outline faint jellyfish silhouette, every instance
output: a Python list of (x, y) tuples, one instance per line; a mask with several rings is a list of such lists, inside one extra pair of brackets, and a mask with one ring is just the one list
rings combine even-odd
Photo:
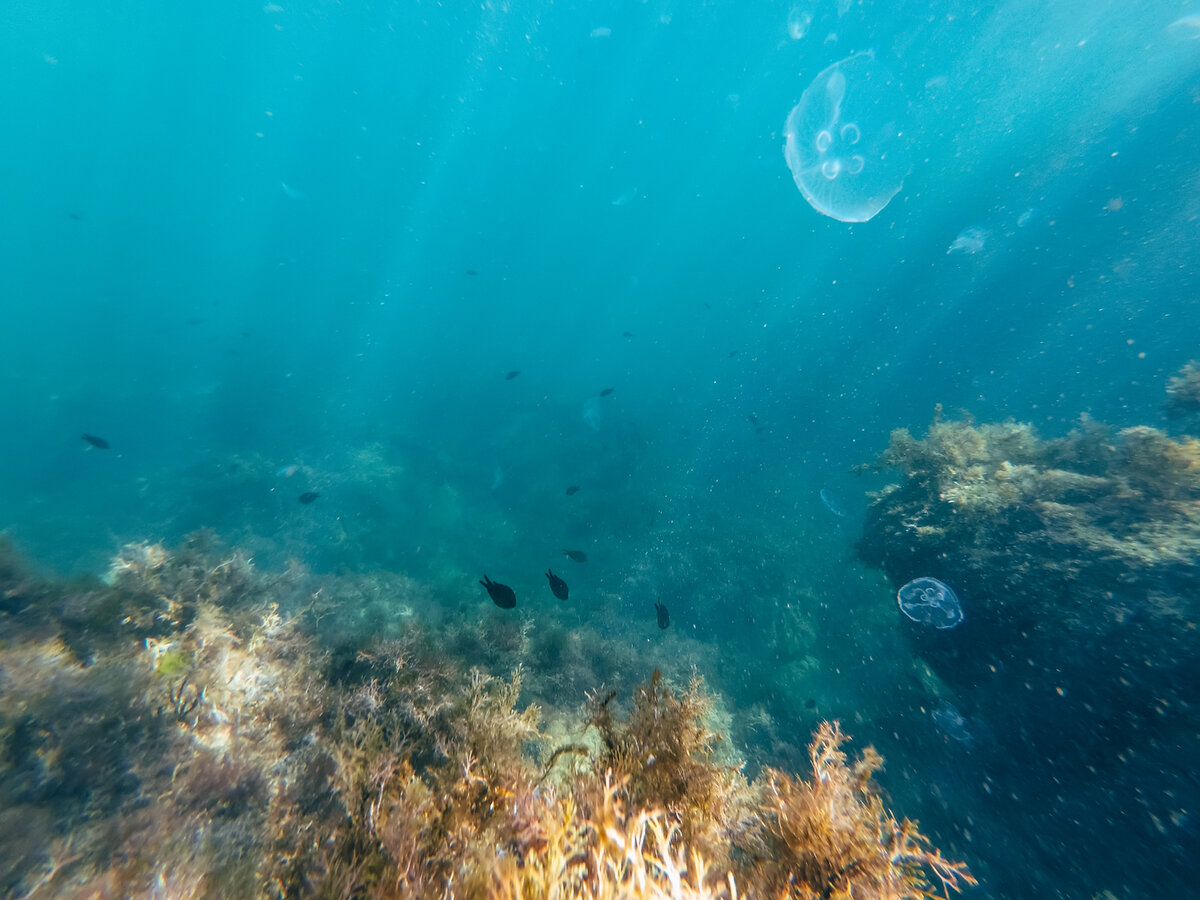
[(988, 231), (979, 227), (972, 226), (965, 229), (957, 236), (947, 250), (947, 254), (952, 254), (957, 252), (970, 255), (976, 254), (982, 250), (989, 235)]
[(793, 40), (800, 40), (805, 36), (813, 20), (812, 12), (799, 6), (793, 6), (789, 13), (787, 24), (788, 35)]
[(931, 577), (921, 577), (909, 582), (900, 588), (897, 595), (900, 609), (909, 618), (915, 622), (942, 630), (954, 628), (963, 621), (964, 615), (960, 602), (953, 590), (941, 581)]
[(971, 743), (972, 735), (967, 725), (965, 718), (955, 706), (945, 699), (940, 699), (937, 706), (930, 711), (930, 716), (938, 728), (947, 736), (960, 743)]
[(840, 518), (845, 518), (848, 514), (844, 505), (839, 497), (827, 488), (821, 488), (819, 492), (819, 496), (826, 509), (834, 515)]
[(582, 408), (582, 419), (592, 431), (600, 432), (603, 422), (603, 412), (598, 398), (593, 397), (585, 401)]
[(899, 119), (905, 108), (905, 100), (891, 73), (876, 60), (870, 51), (841, 60), (819, 73), (790, 113), (785, 124), (785, 158), (799, 191), (816, 211), (844, 222), (866, 222), (882, 210), (900, 189), (911, 165), (908, 143)]
[(1200, 39), (1200, 14), (1192, 14), (1177, 19), (1164, 29), (1177, 40), (1195, 40)]

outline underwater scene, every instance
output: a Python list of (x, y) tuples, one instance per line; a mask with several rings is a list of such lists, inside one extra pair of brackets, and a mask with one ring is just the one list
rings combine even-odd
[(3, 215), (0, 227), (0, 799), (0, 896), (18, 898), (1031, 898), (1106, 900), (1200, 896), (1200, 110), (1200, 0), (787, 0), (215, 0), (202, 4), (10, 0), (0, 5)]

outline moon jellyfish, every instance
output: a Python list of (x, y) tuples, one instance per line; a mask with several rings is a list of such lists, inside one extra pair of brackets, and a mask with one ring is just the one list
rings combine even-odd
[(844, 222), (866, 222), (875, 216), (899, 191), (910, 167), (909, 145), (899, 118), (905, 108), (905, 100), (891, 73), (874, 59), (873, 54), (865, 51), (835, 63), (818, 74), (789, 115), (785, 125), (785, 158), (796, 184), (811, 206), (823, 214)]
[(819, 492), (819, 496), (823, 504), (828, 511), (840, 518), (845, 518), (848, 514), (846, 509), (839, 497), (827, 488), (822, 488)]
[(971, 733), (967, 726), (966, 719), (956, 707), (945, 699), (941, 699), (936, 707), (930, 711), (930, 716), (938, 728), (947, 736), (958, 742), (970, 744), (972, 740)]
[(984, 229), (977, 227), (968, 227), (960, 233), (948, 248), (947, 254), (952, 254), (957, 252), (970, 255), (976, 254), (982, 250), (988, 237), (988, 232)]
[(603, 412), (598, 399), (594, 397), (585, 401), (582, 408), (582, 419), (592, 431), (600, 432), (603, 420)]
[(1179, 18), (1166, 27), (1167, 31), (1177, 39), (1188, 40), (1195, 40), (1200, 39), (1200, 14), (1192, 14)]
[(901, 611), (914, 622), (942, 630), (954, 628), (963, 621), (964, 615), (960, 602), (953, 590), (937, 579), (930, 577), (921, 577), (907, 583), (898, 592), (897, 597)]
[(789, 13), (787, 24), (788, 35), (793, 40), (800, 40), (805, 36), (813, 20), (813, 16), (811, 12), (798, 6), (793, 6)]

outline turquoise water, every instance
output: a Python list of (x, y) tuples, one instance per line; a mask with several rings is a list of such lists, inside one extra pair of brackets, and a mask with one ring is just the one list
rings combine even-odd
[[(29, 556), (61, 572), (102, 571), (121, 544), (212, 529), (269, 568), (296, 556), (318, 572), (394, 570), (474, 603), (483, 572), (532, 596), (549, 565), (569, 579), (581, 626), (653, 639), (655, 599), (667, 603), (673, 627), (708, 647), (709, 681), (738, 707), (764, 703), (795, 741), (763, 738), (746, 753), (759, 761), (793, 761), (817, 715), (838, 715), (889, 759), (884, 782), (903, 813), (922, 820), (940, 847), (971, 862), (986, 896), (1145, 896), (1181, 888), (1199, 856), (1192, 814), (1156, 828), (1081, 791), (1031, 839), (1027, 797), (993, 798), (990, 779), (1022, 783), (987, 751), (990, 730), (1020, 730), (1020, 721), (954, 724), (947, 736), (927, 710), (896, 711), (913, 655), (895, 621), (894, 585), (854, 557), (867, 495), (887, 479), (850, 473), (885, 449), (892, 428), (927, 426), (937, 404), (989, 421), (1014, 417), (1056, 436), (1085, 414), (1117, 426), (1162, 425), (1165, 381), (1200, 350), (1199, 5), (1178, 2), (824, 3), (320, 3), (96, 4), (11, 0), (0, 7), (3, 217), (0, 221), (0, 416), (0, 525)], [(866, 53), (890, 74), (887, 89), (839, 112), (861, 124), (861, 147), (881, 133), (902, 141), (909, 158), (900, 188), (869, 221), (848, 223), (818, 212), (796, 186), (784, 156), (785, 124), (813, 80), (837, 62)], [(590, 558), (578, 567), (561, 554), (577, 547)], [(768, 626), (776, 656), (758, 653)], [(1031, 794), (1051, 775), (1028, 772)]]

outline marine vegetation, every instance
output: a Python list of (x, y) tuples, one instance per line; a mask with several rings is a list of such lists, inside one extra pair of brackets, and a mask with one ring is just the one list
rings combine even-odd
[(1167, 387), (1166, 411), (1169, 416), (1176, 417), (1189, 416), (1200, 413), (1200, 361), (1193, 360), (1188, 362), (1178, 373), (1169, 380)]
[(802, 776), (769, 769), (750, 782), (729, 742), (713, 730), (715, 700), (695, 674), (681, 688), (656, 670), (626, 703), (599, 685), (583, 709), (539, 707), (521, 700), (528, 671), (489, 672), (454, 654), (436, 627), (413, 615), (385, 635), (328, 635), (316, 627), (357, 595), (295, 568), (271, 577), (209, 537), (197, 536), (174, 551), (152, 543), (127, 546), (105, 581), (59, 582), (33, 573), (6, 544), (0, 552), (0, 869), (4, 896), (321, 897), (671, 897), (916, 898), (940, 895), (974, 881), (963, 864), (944, 859), (909, 821), (895, 819), (872, 782), (882, 760), (870, 746), (851, 761), (838, 723), (821, 722), (810, 746), (811, 770)]

